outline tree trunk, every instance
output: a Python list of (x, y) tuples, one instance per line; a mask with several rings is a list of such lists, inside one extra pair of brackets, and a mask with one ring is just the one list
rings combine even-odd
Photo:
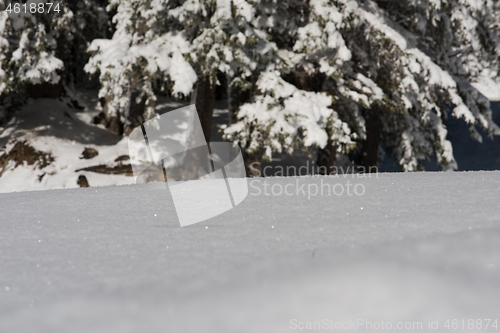
[(138, 102), (138, 96), (140, 95), (140, 91), (137, 88), (139, 79), (138, 75), (132, 79), (130, 87), (129, 111), (128, 114), (128, 124), (125, 129), (125, 134), (128, 135), (132, 132), (132, 130), (144, 123), (144, 114), (145, 110), (146, 96), (143, 96)]
[(247, 177), (261, 177), (262, 175), (262, 163), (263, 151), (264, 150), (260, 149), (250, 154), (249, 153), (245, 153), (243, 157), (244, 159), (245, 168)]
[(101, 106), (103, 110), (99, 115), (94, 118), (94, 124), (101, 124), (105, 126), (107, 130), (114, 134), (119, 135), (123, 135), (123, 124), (120, 118), (120, 115), (118, 114), (115, 116), (109, 116), (108, 109), (109, 98), (101, 98), (100, 100)]
[(374, 109), (366, 111), (366, 123), (367, 137), (364, 143), (363, 147), (363, 154), (362, 159), (363, 165), (366, 173), (370, 173), (373, 171), (375, 171), (378, 164), (378, 151), (380, 131), (380, 112), (378, 108), (374, 108)]
[(127, 128), (125, 130), (125, 135), (129, 135), (132, 130), (137, 127), (143, 124), (145, 119), (144, 120), (145, 105), (146, 99), (145, 95), (137, 104), (137, 98), (140, 94), (138, 91), (134, 90), (131, 94), (128, 119), (129, 121)]
[(337, 146), (333, 144), (333, 142), (329, 139), (325, 148), (319, 149), (317, 155), (317, 173), (323, 175), (329, 175), (332, 173), (336, 158), (336, 154)]
[(231, 87), (231, 79), (229, 75), (226, 75), (227, 89), (227, 96), (228, 114), (227, 124), (232, 126), (233, 122), (234, 112), (233, 104), (233, 100), (232, 96), (233, 90)]
[(204, 77), (197, 83), (196, 102), (196, 106), (198, 114), (205, 137), (206, 142), (210, 144), (212, 126), (213, 112), (215, 104), (215, 86), (216, 85), (212, 86), (208, 77)]

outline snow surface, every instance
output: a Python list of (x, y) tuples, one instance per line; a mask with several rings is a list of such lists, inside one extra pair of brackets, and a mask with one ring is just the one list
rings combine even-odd
[[(441, 332), (446, 319), (499, 319), (500, 307), (500, 172), (482, 172), (383, 174), (369, 178), (290, 177), (250, 180), (250, 196), (233, 210), (203, 223), (184, 228), (179, 227), (169, 192), (163, 183), (95, 188), (0, 194), (0, 332), (289, 332), (291, 320), (306, 322), (326, 319), (338, 322), (359, 319), (390, 322), (423, 321), (425, 332), (429, 320), (439, 320)], [(308, 199), (307, 195), (277, 196), (255, 195), (257, 186), (264, 190), (264, 180), (270, 185), (297, 188), (297, 184), (363, 184), (366, 190), (363, 196), (315, 196)]]

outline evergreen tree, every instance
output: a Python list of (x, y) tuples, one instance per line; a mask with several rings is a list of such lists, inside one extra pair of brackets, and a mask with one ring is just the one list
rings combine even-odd
[(492, 134), (500, 134), (498, 126), (492, 122), (488, 101), (470, 84), (479, 78), (498, 79), (498, 14), (494, 13), (495, 3), (485, 0), (416, 1), (288, 0), (192, 0), (167, 2), (155, 0), (113, 0), (107, 10), (115, 8), (116, 31), (110, 40), (94, 40), (89, 49), (94, 54), (85, 69), (91, 73), (99, 72), (102, 86), (99, 96), (106, 99), (106, 113), (122, 118), (129, 129), (154, 115), (155, 89), (163, 88), (178, 96), (196, 95), (196, 101), (205, 134), (209, 142), (216, 85), (227, 84), (230, 111), (237, 115), (224, 130), (224, 137), (243, 147), (247, 164), (273, 158), (273, 154), (301, 149), (318, 151), (318, 165), (328, 168), (334, 165), (336, 153), (351, 153), (351, 157), (366, 167), (377, 165), (380, 156), (379, 145), (406, 171), (419, 170), (431, 156), (436, 156), (439, 165), (446, 171), (457, 168), (444, 123), (448, 116), (464, 119), (469, 125), (473, 137), (479, 138), (476, 125)]
[[(98, 1), (92, 0), (87, 0), (76, 2), (58, 1), (54, 2), (49, 13), (49, 5), (44, 5), (44, 12), (25, 13), (24, 8), (20, 6), (19, 10), (15, 10), (12, 3), (8, 13), (6, 9), (0, 13), (0, 97), (7, 106), (25, 101), (25, 95), (36, 98), (43, 97), (55, 98), (64, 94), (64, 81), (72, 81), (76, 80), (88, 58), (85, 52), (88, 43), (105, 31), (104, 27), (107, 23), (107, 18)], [(0, 4), (0, 8), (7, 9), (8, 3), (2, 0)], [(37, 1), (28, 1), (26, 5), (29, 10), (31, 3), (36, 5)]]
[[(336, 111), (333, 118), (349, 124), (331, 128), (334, 122), (317, 119), (327, 133), (328, 142), (307, 140), (299, 141), (305, 148), (316, 144), (320, 149), (320, 164), (331, 165), (335, 150), (340, 151), (352, 148), (352, 140), (357, 140), (356, 152), (360, 157), (359, 162), (366, 166), (377, 165), (379, 140), (405, 171), (422, 169), (425, 162), (430, 156), (436, 156), (439, 164), (444, 170), (456, 168), (451, 143), (446, 139), (447, 131), (443, 123), (452, 108), (451, 116), (465, 120), (471, 127), (471, 132), (476, 138), (474, 125), (477, 124), (491, 133), (498, 133), (498, 126), (492, 122), (488, 102), (470, 83), (474, 78), (473, 72), (456, 72), (451, 65), (444, 65), (427, 49), (418, 43), (416, 35), (391, 19), (388, 14), (371, 1), (360, 2), (347, 0), (331, 1), (313, 1), (301, 2), (301, 11), (287, 12), (282, 8), (293, 8), (295, 1), (262, 1), (262, 15), (255, 19), (256, 24), (265, 21), (264, 27), (269, 34), (267, 39), (275, 42), (277, 47), (275, 63), (282, 78), (298, 88), (327, 92), (334, 98), (330, 107)], [(281, 145), (266, 143), (273, 125), (275, 116), (265, 119), (266, 109), (265, 105), (255, 108), (254, 115), (250, 115), (246, 106), (242, 106), (238, 115), (239, 121), (226, 129), (226, 137), (244, 144), (253, 140), (253, 145), (247, 145), (247, 152), (266, 148), (264, 157), (271, 158), (271, 150), (279, 151), (286, 137), (293, 137), (293, 131), (289, 130), (290, 135), (282, 135), (277, 141)], [(494, 20), (483, 15), (481, 35), (489, 35), (488, 44), (475, 48), (486, 54), (466, 59), (464, 67), (472, 68), (479, 63), (476, 59), (497, 59), (498, 39), (493, 31), (495, 26)], [(455, 38), (460, 48), (477, 44), (469, 38)], [(469, 2), (481, 8), (480, 13), (487, 13), (488, 1)], [(455, 17), (466, 9), (467, 5), (461, 4), (454, 12)], [(283, 100), (283, 96), (275, 93), (270, 93), (275, 103)], [(255, 125), (259, 116), (268, 127)], [(287, 22), (286, 28), (268, 22)], [(398, 2), (399, 6), (411, 6), (414, 2)], [(254, 99), (262, 99), (266, 94), (260, 91)], [(497, 77), (498, 73), (493, 62), (493, 76)], [(440, 41), (439, 35), (433, 35), (433, 40)], [(457, 28), (457, 33), (467, 31), (470, 27), (461, 30)], [(287, 65), (280, 68), (280, 59)], [(286, 14), (286, 19), (276, 20)], [(402, 10), (394, 11), (400, 13), (406, 13)]]
[[(92, 74), (99, 72), (101, 86), (99, 97), (105, 100), (104, 110), (108, 117), (116, 118), (118, 123), (124, 123), (126, 134), (139, 124), (153, 117), (156, 98), (153, 86), (158, 79), (164, 83), (160, 88), (167, 88), (176, 96), (186, 96), (191, 93), (193, 85), (197, 78), (193, 70), (184, 58), (183, 51), (187, 50), (188, 46), (184, 37), (174, 29), (169, 30), (162, 20), (168, 17), (168, 4), (163, 1), (153, 0), (129, 0), (123, 1), (111, 0), (107, 11), (116, 10), (113, 20), (117, 27), (111, 39), (95, 39), (88, 49), (93, 55), (85, 67), (86, 71)], [(115, 132), (122, 131), (116, 126)]]
[[(56, 56), (58, 45), (57, 40), (63, 34), (70, 24), (73, 14), (64, 4), (60, 4), (57, 8), (59, 12), (53, 11), (49, 13), (26, 13), (22, 9), (17, 13), (13, 10), (9, 13), (3, 10), (0, 28), (2, 40), (2, 69), (5, 73), (1, 84), (2, 88), (1, 94), (27, 91), (32, 97), (56, 97), (62, 93), (61, 78), (65, 64)], [(0, 6), (6, 8), (6, 3), (1, 1)]]
[(66, 78), (66, 82), (70, 82), (78, 84), (86, 83), (88, 79), (84, 74), (83, 69), (91, 56), (86, 52), (91, 42), (95, 39), (108, 37), (112, 32), (112, 26), (106, 8), (108, 1), (104, 0), (80, 0), (78, 1), (69, 1), (66, 4), (73, 14), (72, 22), (65, 31), (58, 39), (58, 43), (57, 56), (64, 62)]
[(220, 1), (210, 0), (191, 0), (184, 1), (169, 12), (175, 23), (181, 28), (182, 32), (191, 48), (185, 56), (196, 72), (198, 79), (195, 92), (196, 98), (196, 104), (207, 142), (210, 142), (213, 112), (215, 100), (215, 87), (221, 83), (218, 79), (218, 75), (227, 78), (227, 84), (229, 88), (237, 86), (244, 87), (258, 66), (255, 48), (264, 42), (250, 24), (254, 14), (254, 10), (249, 2), (244, 0), (237, 0), (233, 1), (227, 0)]
[[(247, 166), (254, 162), (253, 170), (257, 170), (262, 159), (271, 160), (275, 152), (292, 152), (294, 148), (306, 148), (317, 147), (328, 150), (332, 148), (347, 151), (353, 147), (357, 136), (339, 116), (333, 108), (334, 96), (327, 91), (326, 78), (335, 75), (344, 62), (350, 55), (340, 35), (335, 29), (336, 9), (328, 1), (317, 2), (316, 6), (300, 1), (254, 1), (255, 16), (251, 23), (261, 35), (263, 40), (269, 41), (264, 47), (270, 54), (261, 59), (263, 69), (258, 74), (256, 82), (253, 86), (253, 97), (246, 103), (241, 106), (237, 115), (237, 122), (225, 129), (225, 138), (237, 142), (245, 149)], [(332, 163), (332, 158), (324, 164)]]
[(108, 114), (117, 115), (121, 113), (129, 120), (131, 128), (153, 116), (155, 95), (153, 84), (158, 79), (166, 83), (161, 88), (166, 89), (175, 96), (186, 96), (194, 94), (202, 125), (207, 141), (210, 141), (213, 112), (218, 74), (227, 75), (231, 81), (236, 77), (243, 78), (250, 76), (251, 69), (257, 67), (251, 56), (247, 44), (255, 43), (258, 38), (252, 30), (248, 22), (252, 17), (252, 7), (244, 1), (237, 2), (225, 1), (199, 1), (195, 0), (175, 2), (141, 0), (139, 1), (112, 1), (108, 10), (116, 7), (117, 12), (113, 19), (116, 24), (116, 32), (111, 40), (95, 40), (89, 49), (94, 55), (85, 69), (92, 74), (99, 71), (102, 85), (100, 97), (107, 99), (106, 110)]

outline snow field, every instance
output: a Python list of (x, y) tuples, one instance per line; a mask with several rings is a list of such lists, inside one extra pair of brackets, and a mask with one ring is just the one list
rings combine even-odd
[[(283, 332), (294, 331), (293, 324), (327, 320), (338, 322), (361, 319), (373, 322), (422, 322), (424, 332), (430, 320), (439, 320), (441, 332), (446, 319), (495, 319), (500, 308), (499, 172), (382, 174), (371, 178), (317, 178), (309, 177), (267, 178), (268, 183), (283, 186), (300, 181), (306, 183), (362, 183), (367, 190), (363, 196), (292, 196), (252, 195), (231, 211), (207, 221), (185, 228), (179, 227), (169, 192), (162, 183), (111, 187), (0, 194), (0, 331), (5, 332)], [(358, 331), (371, 331), (365, 327), (358, 327)]]

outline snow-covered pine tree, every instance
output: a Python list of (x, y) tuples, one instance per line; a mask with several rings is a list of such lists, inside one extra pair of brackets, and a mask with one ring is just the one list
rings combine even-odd
[(207, 142), (210, 142), (216, 86), (221, 84), (216, 77), (221, 75), (226, 77), (229, 89), (244, 90), (258, 65), (258, 55), (256, 55), (256, 46), (266, 44), (253, 28), (251, 23), (254, 17), (254, 10), (249, 1), (241, 0), (188, 0), (181, 3), (169, 11), (169, 15), (177, 26), (182, 27), (182, 32), (191, 48), (185, 56), (196, 72), (198, 77), (196, 88), (196, 104)]
[[(153, 0), (113, 0), (109, 8), (116, 8), (116, 32), (111, 40), (95, 40), (89, 48), (94, 54), (86, 68), (90, 73), (99, 71), (102, 85), (100, 96), (106, 99), (106, 111), (112, 115), (122, 115), (130, 128), (134, 119), (147, 119), (153, 115), (155, 81), (167, 82), (165, 87), (177, 95), (191, 95), (195, 81), (198, 107), (208, 141), (218, 74), (225, 75), (230, 89), (230, 108), (237, 108), (237, 121), (224, 129), (224, 137), (242, 146), (248, 163), (272, 158), (276, 152), (290, 152), (299, 147), (304, 149), (319, 148), (318, 163), (328, 168), (333, 165), (336, 153), (353, 151), (352, 157), (367, 167), (378, 164), (379, 142), (406, 172), (421, 169), (430, 156), (435, 156), (442, 169), (455, 169), (456, 165), (444, 122), (448, 115), (465, 119), (471, 126), (471, 133), (477, 137), (474, 125), (479, 125), (490, 133), (498, 133), (498, 128), (491, 120), (491, 111), (485, 98), (470, 84), (479, 74), (497, 78), (498, 48), (498, 17), (487, 12), (493, 5), (488, 1), (428, 1), (421, 8), (412, 1), (378, 5), (376, 1), (337, 0), (281, 1), (259, 0), (191, 0), (172, 2)], [(473, 35), (461, 26), (472, 17), (477, 23)], [(444, 47), (442, 52), (424, 43), (430, 39)], [(484, 55), (471, 56), (473, 52), (461, 50), (480, 50)], [(452, 30), (439, 27), (449, 21)], [(408, 20), (399, 13), (408, 13)]]
[(207, 141), (210, 141), (212, 120), (218, 74), (227, 75), (231, 85), (243, 85), (257, 66), (251, 53), (255, 51), (253, 44), (258, 44), (259, 38), (252, 29), (250, 22), (253, 17), (252, 7), (245, 1), (192, 0), (176, 2), (142, 0), (112, 1), (108, 9), (116, 8), (116, 14), (113, 19), (116, 24), (116, 32), (111, 40), (95, 40), (88, 49), (94, 54), (85, 69), (91, 73), (100, 72), (101, 87), (100, 96), (106, 99), (106, 112), (111, 115), (123, 114), (130, 124), (129, 128), (152, 116), (155, 98), (153, 84), (156, 78), (166, 82), (165, 87), (175, 96), (186, 96), (192, 93), (195, 86), (196, 103), (202, 125)]
[[(272, 158), (272, 152), (280, 151), (284, 146), (289, 153), (297, 140), (304, 147), (316, 145), (323, 149), (319, 154), (327, 157), (323, 164), (331, 165), (333, 151), (352, 147), (352, 140), (357, 139), (359, 162), (367, 166), (377, 164), (379, 140), (405, 171), (421, 169), (430, 156), (436, 156), (439, 165), (445, 170), (457, 168), (451, 144), (446, 138), (447, 132), (443, 122), (452, 108), (452, 116), (465, 119), (469, 124), (478, 124), (492, 133), (498, 133), (498, 127), (491, 120), (491, 113), (486, 99), (468, 83), (475, 77), (466, 72), (459, 75), (448, 66), (442, 65), (432, 52), (419, 44), (417, 36), (395, 21), (374, 2), (345, 0), (331, 1), (311, 0), (303, 2), (285, 1), (275, 2), (267, 1), (257, 2), (257, 16), (255, 21), (269, 35), (265, 37), (276, 45), (275, 58), (269, 65), (274, 71), (274, 76), (263, 73), (257, 84), (257, 93), (252, 102), (239, 108), (238, 122), (225, 129), (226, 138), (241, 143), (248, 153), (263, 151), (264, 157)], [(317, 135), (329, 138), (329, 142), (307, 139), (308, 132), (296, 120), (298, 115), (289, 113), (290, 106), (284, 106), (285, 96), (281, 95), (282, 87), (323, 91), (332, 96), (333, 116), (328, 122), (324, 120), (325, 115), (315, 118), (306, 110), (300, 119), (308, 119), (322, 129), (313, 131)], [(485, 59), (497, 59), (496, 21), (485, 17), (486, 23), (481, 24), (481, 35), (489, 35), (488, 44), (478, 48), (490, 50)], [(467, 48), (470, 38), (462, 39), (455, 48)], [(479, 3), (469, 1), (459, 6), (461, 14), (469, 6)], [(474, 58), (469, 58), (468, 68), (476, 62)], [(439, 44), (440, 37), (434, 34), (433, 39)], [(273, 109), (280, 104), (284, 112)], [(306, 136), (298, 140), (295, 132)], [(459, 22), (455, 22), (455, 29), (459, 32)], [(334, 130), (328, 127), (338, 123)], [(313, 106), (301, 109), (314, 110)], [(297, 126), (286, 127), (283, 123)], [(277, 121), (282, 116), (285, 122)], [(442, 8), (450, 9), (444, 3)], [(271, 116), (268, 110), (275, 111)]]
[(498, 132), (498, 128), (491, 120), (491, 112), (488, 101), (470, 85), (475, 82), (499, 81), (500, 59), (500, 22), (499, 5), (497, 1), (483, 0), (442, 0), (440, 1), (422, 1), (418, 2), (408, 1), (391, 2), (377, 1), (378, 5), (386, 11), (386, 15), (412, 33), (415, 40), (421, 50), (431, 57), (434, 62), (449, 73), (456, 83), (459, 95), (472, 113), (472, 117), (468, 115), (455, 113), (454, 116), (464, 118), (468, 124), (472, 137), (480, 141), (481, 137), (475, 127), (477, 125), (488, 133), (492, 134)]
[[(3, 0), (0, 0), (0, 6), (2, 6), (0, 13), (0, 96), (3, 96), (5, 92), (8, 92), (12, 83), (9, 76), (7, 65), (8, 60), (7, 55), (9, 51), (10, 45), (9, 40), (10, 30), (10, 24), (7, 22), (9, 18), (4, 6)], [(0, 115), (0, 119), (2, 118)]]
[[(28, 92), (31, 97), (56, 97), (61, 95), (63, 91), (61, 80), (64, 64), (56, 55), (58, 46), (57, 40), (64, 31), (68, 29), (73, 16), (72, 12), (61, 2), (57, 8), (59, 12), (53, 11), (49, 13), (26, 13), (21, 10), (17, 13), (13, 10), (9, 13), (2, 11), (1, 16), (0, 29), (2, 44), (2, 59), (1, 94)], [(2, 0), (0, 6), (6, 9), (7, 3)], [(39, 3), (32, 0), (26, 4)]]
[[(78, 75), (81, 82), (81, 71), (88, 58), (85, 52), (88, 43), (106, 31), (107, 18), (101, 4), (102, 0), (86, 0), (77, 2), (54, 1), (49, 12), (24, 13), (24, 8), (20, 7), (17, 14), (11, 4), (9, 12), (3, 10), (0, 14), (1, 65), (0, 78), (0, 98), (9, 100), (11, 105), (17, 99), (24, 102), (26, 93), (32, 97), (59, 97), (64, 92), (63, 81), (74, 81)], [(27, 8), (31, 8), (31, 4), (45, 3), (47, 1), (37, 1), (31, 0), (26, 3)], [(0, 4), (6, 10), (8, 3), (2, 0)], [(48, 11), (48, 4), (43, 7)]]
[(79, 84), (86, 83), (87, 78), (84, 74), (83, 68), (88, 62), (90, 56), (86, 51), (92, 40), (99, 38), (105, 38), (112, 34), (109, 16), (106, 10), (107, 0), (81, 0), (77, 1), (70, 1), (65, 4), (73, 14), (70, 26), (58, 37), (58, 43), (57, 56), (64, 62), (65, 70), (66, 82)]
[(157, 80), (165, 84), (163, 88), (167, 87), (176, 96), (187, 95), (191, 93), (193, 85), (197, 78), (195, 73), (182, 54), (189, 50), (185, 38), (172, 27), (165, 24), (168, 19), (169, 4), (163, 1), (155, 0), (127, 0), (123, 1), (111, 0), (107, 11), (116, 10), (113, 20), (117, 27), (111, 39), (97, 39), (92, 42), (88, 49), (93, 55), (84, 69), (88, 72), (93, 74), (98, 72), (101, 84), (99, 97), (105, 100), (104, 111), (108, 117), (116, 119), (109, 124), (114, 124), (113, 132), (121, 133), (120, 124), (124, 124), (126, 134), (142, 122), (153, 117), (156, 98), (153, 86)]
[(327, 160), (321, 159), (321, 164), (327, 167), (332, 166), (335, 154), (332, 150), (347, 151), (353, 147), (357, 134), (350, 129), (347, 123), (341, 120), (333, 107), (334, 97), (326, 91), (326, 78), (337, 75), (345, 60), (350, 59), (350, 53), (335, 26), (342, 23), (337, 8), (327, 1), (318, 1), (304, 2), (291, 0), (289, 1), (255, 1), (256, 15), (252, 23), (263, 39), (269, 41), (265, 47), (270, 50), (270, 55), (264, 59), (263, 70), (258, 73), (258, 79), (253, 87), (253, 96), (251, 100), (240, 106), (237, 116), (237, 122), (226, 128), (224, 132), (226, 139), (239, 143), (245, 150), (247, 167), (253, 163), (253, 167), (246, 169), (259, 174), (259, 167), (262, 159), (271, 160), (274, 153), (285, 152), (290, 153), (297, 147), (308, 149), (318, 147), (325, 152), (329, 152)]
[[(457, 168), (451, 144), (446, 138), (448, 132), (442, 122), (447, 118), (450, 108), (452, 117), (464, 119), (471, 127), (471, 133), (477, 138), (473, 124), (478, 124), (490, 133), (499, 133), (498, 126), (491, 121), (491, 112), (488, 101), (469, 84), (475, 77), (464, 72), (459, 76), (451, 66), (444, 64), (440, 57), (455, 62), (451, 58), (422, 44), (418, 35), (402, 26), (406, 19), (399, 17), (400, 21), (396, 22), (374, 2), (366, 1), (355, 10), (359, 23), (344, 31), (345, 38), (353, 54), (354, 67), (372, 79), (388, 98), (383, 98), (384, 105), (380, 110), (380, 138), (386, 148), (405, 171), (423, 169), (423, 165), (430, 156), (436, 156), (438, 164), (445, 170)], [(446, 24), (427, 37), (437, 43), (449, 43), (447, 52), (453, 49), (468, 49), (466, 41), (445, 42), (453, 32), (460, 32), (459, 26), (465, 24), (460, 20), (455, 20), (455, 28), (446, 29)], [(454, 12), (452, 2), (439, 1), (423, 5), (430, 11), (436, 3), (441, 3), (444, 12)], [(446, 16), (442, 13), (433, 13), (426, 17), (437, 25), (447, 21)], [(412, 1), (404, 1), (397, 4), (410, 7), (400, 12), (416, 12)], [(470, 60), (460, 60), (468, 67), (474, 64), (474, 59)], [(362, 29), (357, 39), (355, 31)], [(485, 53), (488, 47), (478, 47)], [(477, 5), (483, 1), (471, 1)], [(368, 50), (367, 58), (362, 56)], [(460, 11), (464, 10), (464, 6), (460, 5)], [(372, 64), (366, 59), (373, 59)], [(493, 33), (490, 26), (489, 33)]]

